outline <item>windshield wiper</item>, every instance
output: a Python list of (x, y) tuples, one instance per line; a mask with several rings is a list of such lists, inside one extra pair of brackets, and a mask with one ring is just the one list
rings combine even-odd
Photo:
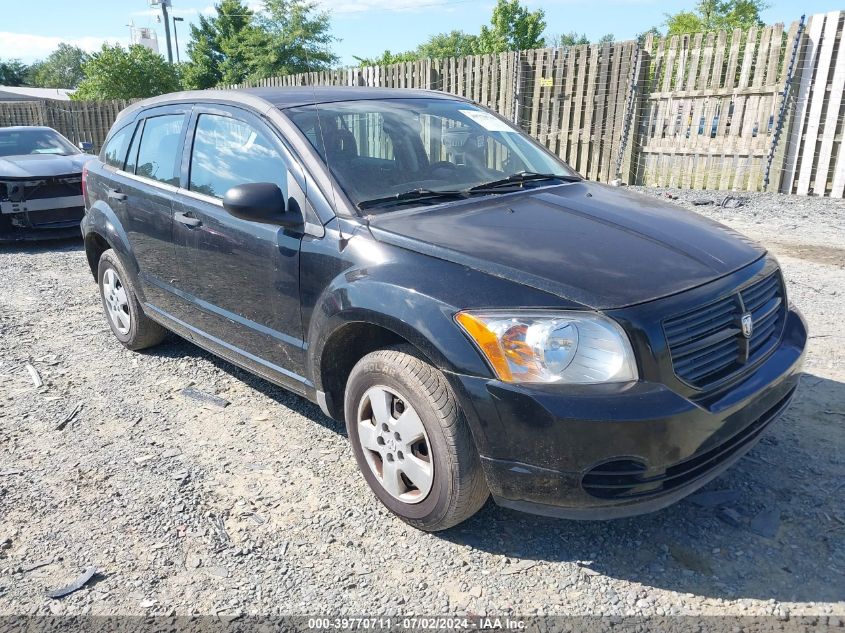
[(464, 198), (468, 195), (468, 191), (452, 190), (435, 190), (420, 188), (389, 196), (366, 200), (357, 204), (357, 207), (362, 210), (391, 203), (410, 201), (422, 201), (444, 199)]
[(517, 189), (521, 188), (524, 183), (533, 181), (552, 180), (557, 180), (567, 182), (577, 182), (582, 179), (576, 176), (562, 175), (547, 173), (526, 172), (524, 171), (509, 176), (505, 178), (484, 183), (474, 186), (467, 190), (469, 192), (476, 192), (488, 189), (494, 189), (504, 187), (513, 187)]
[(445, 199), (461, 199), (480, 194), (491, 193), (507, 193), (506, 188), (510, 187), (514, 190), (519, 190), (524, 183), (533, 181), (550, 180), (569, 182), (576, 182), (581, 180), (579, 176), (574, 176), (528, 172), (519, 172), (506, 178), (483, 183), (463, 190), (438, 190), (419, 188), (385, 197), (364, 200), (356, 205), (360, 210), (395, 203), (418, 201), (427, 201)]

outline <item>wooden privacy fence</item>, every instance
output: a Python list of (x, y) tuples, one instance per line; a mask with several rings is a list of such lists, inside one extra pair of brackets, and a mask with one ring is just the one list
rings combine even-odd
[(789, 193), (824, 195), (842, 198), (845, 187), (845, 150), (843, 146), (843, 120), (845, 116), (845, 100), (842, 95), (845, 81), (845, 11), (833, 11), (826, 14), (816, 14), (810, 18), (803, 44), (797, 83), (793, 91), (793, 115), (789, 122), (788, 146), (786, 151), (780, 190)]
[[(514, 52), (287, 75), (229, 88), (256, 86), (347, 85), (440, 90), (472, 99), (515, 122), (586, 177), (603, 182), (619, 181), (635, 184), (749, 191), (763, 190), (842, 197), (845, 186), (845, 151), (842, 140), (845, 115), (845, 44), (842, 37), (845, 12), (835, 11), (794, 22), (785, 30), (783, 25), (661, 38), (648, 37), (642, 44), (633, 41)], [(36, 104), (0, 103), (0, 124), (44, 124), (54, 126), (74, 141), (93, 140), (98, 147), (119, 110), (129, 102), (49, 102)]]
[(635, 181), (648, 184), (695, 188), (761, 190), (774, 134), (789, 56), (785, 54), (784, 41), (793, 42), (800, 24), (794, 23), (787, 35), (780, 23), (765, 28), (677, 37), (656, 41), (649, 37), (644, 46), (644, 55), (649, 59), (647, 74), (642, 78), (646, 89), (639, 103)]
[(132, 102), (127, 100), (78, 102), (70, 101), (49, 101), (30, 102), (0, 102), (0, 126), (31, 125), (44, 125), (54, 128), (76, 144), (82, 141), (92, 141), (98, 152), (119, 112)]

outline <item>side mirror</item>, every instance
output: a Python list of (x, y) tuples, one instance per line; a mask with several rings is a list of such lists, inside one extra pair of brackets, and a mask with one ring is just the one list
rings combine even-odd
[(94, 148), (94, 146), (93, 142), (89, 141), (81, 141), (78, 145), (79, 149), (86, 153), (91, 152)]
[(297, 213), (288, 211), (283, 193), (275, 183), (249, 183), (230, 188), (223, 196), (223, 205), (227, 212), (236, 217), (246, 220), (283, 226), (300, 226), (304, 223), (302, 217)]

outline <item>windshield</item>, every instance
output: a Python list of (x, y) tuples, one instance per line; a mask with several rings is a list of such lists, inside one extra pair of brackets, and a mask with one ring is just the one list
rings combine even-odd
[(55, 131), (42, 129), (24, 129), (4, 130), (0, 129), (0, 156), (6, 157), (10, 156), (40, 154), (63, 155), (72, 155), (80, 153), (74, 145)]
[(321, 104), (317, 108), (310, 106), (288, 109), (286, 113), (317, 150), (350, 200), (362, 210), (389, 210), (401, 203), (404, 207), (443, 201), (443, 191), (457, 196), (502, 193), (519, 188), (543, 186), (578, 177), (574, 171), (536, 145), (519, 130), (486, 111), (466, 102), (441, 99), (386, 99)]

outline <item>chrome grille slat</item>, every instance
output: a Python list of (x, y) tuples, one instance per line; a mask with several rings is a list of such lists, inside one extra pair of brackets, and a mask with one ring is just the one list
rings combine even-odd
[[(744, 367), (755, 362), (771, 350), (781, 331), (786, 312), (784, 296), (779, 272), (775, 272), (730, 295), (664, 321), (663, 326), (675, 373), (680, 379), (697, 388), (705, 388), (710, 384), (742, 371)], [(752, 314), (754, 329), (749, 340), (744, 337), (739, 326), (743, 311)]]

